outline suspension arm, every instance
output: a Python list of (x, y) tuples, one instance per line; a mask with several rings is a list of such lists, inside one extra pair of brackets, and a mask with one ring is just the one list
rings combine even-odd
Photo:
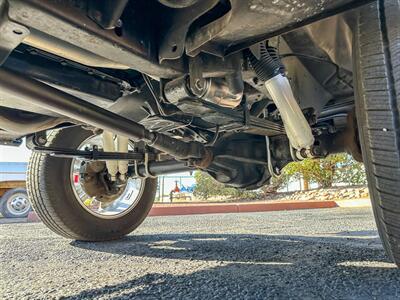
[(195, 159), (200, 161), (206, 158), (208, 152), (202, 144), (198, 142), (184, 142), (156, 132), (152, 132), (148, 130), (142, 125), (132, 120), (126, 118), (83, 100), (33, 79), (25, 77), (15, 72), (4, 69), (0, 69), (0, 88), (26, 101), (28, 105), (33, 105), (40, 106), (56, 113), (95, 127), (110, 131), (116, 134), (127, 137), (135, 141), (142, 141), (159, 150), (179, 159)]
[[(34, 146), (32, 149), (33, 151), (45, 153), (55, 157), (74, 158), (78, 158), (84, 160), (92, 160), (90, 161), (99, 160), (113, 160), (142, 161), (144, 160), (145, 154), (141, 152), (133, 152), (131, 151), (127, 153), (115, 152), (111, 152), (99, 151), (96, 146), (90, 150), (78, 150), (67, 148), (50, 147), (40, 146)], [(153, 153), (149, 153), (149, 158), (154, 159), (157, 155)]]

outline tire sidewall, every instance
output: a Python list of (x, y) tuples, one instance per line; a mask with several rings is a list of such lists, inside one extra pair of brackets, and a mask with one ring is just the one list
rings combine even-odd
[[(121, 217), (110, 219), (104, 219), (96, 216), (88, 212), (78, 201), (73, 190), (71, 182), (71, 170), (72, 158), (63, 158), (46, 155), (42, 163), (46, 165), (42, 170), (41, 178), (44, 180), (43, 184), (48, 197), (51, 201), (52, 207), (58, 213), (61, 220), (70, 230), (77, 233), (77, 239), (92, 240), (108, 240), (118, 238), (131, 232), (142, 223), (150, 210), (154, 201), (157, 182), (153, 179), (146, 179), (143, 183), (142, 192), (138, 201), (133, 209)], [(80, 127), (74, 127), (50, 133), (48, 146), (76, 149), (80, 146), (82, 142), (93, 135), (92, 131), (85, 130)]]
[(29, 212), (30, 210), (31, 212), (31, 205), (29, 201), (29, 199), (28, 201), (29, 207), (30, 207), (25, 214), (21, 215), (16, 215), (9, 211), (7, 205), (7, 203), (10, 198), (11, 197), (16, 194), (25, 194), (26, 198), (28, 199), (28, 195), (26, 189), (24, 188), (15, 188), (4, 193), (0, 200), (0, 211), (4, 218), (24, 218), (28, 216)]

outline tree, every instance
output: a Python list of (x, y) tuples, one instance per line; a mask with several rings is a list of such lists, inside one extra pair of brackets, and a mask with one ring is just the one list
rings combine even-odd
[(347, 154), (334, 154), (322, 159), (306, 159), (300, 162), (294, 162), (289, 164), (284, 168), (283, 172), (291, 178), (299, 179), (302, 178), (307, 182), (313, 182), (324, 188), (330, 187), (335, 183), (344, 183), (350, 185), (361, 184), (365, 184), (366, 180), (364, 168), (362, 164), (355, 161)]
[[(289, 164), (282, 170), (282, 174), (277, 178), (272, 178), (270, 185), (262, 187), (261, 191), (266, 194), (276, 193), (278, 189), (285, 185), (290, 181), (302, 179), (306, 182), (316, 183), (323, 188), (329, 188), (334, 184), (357, 185), (366, 184), (366, 179), (365, 170), (363, 164), (356, 162), (349, 154), (334, 154), (322, 159), (306, 159), (300, 162), (293, 162)], [(223, 184), (218, 182), (208, 174), (203, 172), (197, 171), (195, 174), (196, 186), (194, 190), (194, 194), (199, 197), (204, 199), (208, 199), (214, 196), (222, 196), (234, 198), (254, 198), (257, 194), (254, 192), (227, 187)]]
[(194, 176), (196, 183), (194, 191), (194, 195), (201, 198), (206, 200), (212, 197), (219, 196), (223, 196), (231, 198), (253, 198), (256, 196), (256, 192), (248, 191), (241, 189), (237, 189), (232, 187), (228, 187), (221, 183), (215, 180), (213, 177), (206, 173), (201, 171), (196, 171)]
[(196, 183), (194, 191), (194, 195), (204, 199), (208, 199), (212, 196), (216, 196), (223, 188), (224, 190), (224, 185), (218, 182), (209, 175), (205, 173), (200, 171), (195, 171), (194, 176)]
[(334, 182), (337, 183), (343, 183), (347, 185), (365, 185), (367, 182), (364, 164), (354, 161), (350, 155), (346, 155), (343, 160), (343, 161), (339, 163), (337, 169), (335, 173)]

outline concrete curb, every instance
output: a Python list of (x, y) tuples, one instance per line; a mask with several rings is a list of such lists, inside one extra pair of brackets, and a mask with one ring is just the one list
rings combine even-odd
[(359, 198), (361, 199), (344, 200), (340, 200), (336, 201), (336, 202), (339, 207), (369, 207), (371, 206), (371, 202), (370, 199), (366, 198)]

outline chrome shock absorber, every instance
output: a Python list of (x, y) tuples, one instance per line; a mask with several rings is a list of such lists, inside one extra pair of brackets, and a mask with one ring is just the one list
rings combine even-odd
[[(115, 135), (109, 131), (103, 131), (102, 135), (103, 145), (104, 151), (109, 152), (115, 152), (128, 153), (128, 147), (129, 139), (123, 136), (117, 135), (116, 138), (117, 145), (115, 145), (115, 141), (114, 139)], [(107, 169), (110, 176), (110, 181), (116, 181), (118, 174), (121, 181), (126, 181), (126, 176), (128, 169), (128, 161), (124, 160), (119, 161), (115, 160), (107, 160), (106, 163)]]
[(296, 149), (298, 153), (311, 153), (303, 150), (310, 150), (314, 142), (314, 138), (310, 127), (295, 98), (292, 91), (289, 81), (284, 74), (284, 68), (280, 60), (276, 48), (267, 47), (265, 41), (258, 44), (259, 55), (258, 59), (251, 51), (248, 51), (248, 58), (250, 63), (260, 80), (264, 81), (265, 86), (280, 113), (288, 137), (292, 147)]

